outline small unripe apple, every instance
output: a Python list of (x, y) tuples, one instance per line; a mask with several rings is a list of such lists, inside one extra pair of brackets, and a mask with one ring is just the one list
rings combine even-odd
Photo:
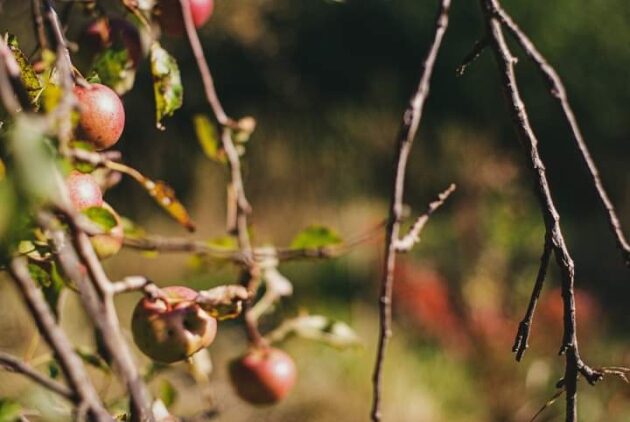
[(229, 370), (231, 380), (238, 395), (249, 403), (260, 405), (276, 403), (286, 397), (295, 384), (297, 377), (297, 371), (294, 361), (288, 354), (281, 350), (269, 347), (261, 347), (250, 350), (244, 355), (230, 363)]
[[(173, 36), (181, 36), (185, 31), (185, 27), (182, 14), (180, 0), (159, 0), (157, 7), (156, 16), (162, 30), (166, 33)], [(211, 16), (214, 9), (214, 0), (188, 0), (190, 7), (193, 20), (195, 27), (199, 28), (204, 25)]]
[(117, 254), (122, 247), (124, 238), (124, 232), (121, 219), (118, 213), (107, 203), (103, 201), (102, 207), (112, 214), (116, 220), (116, 224), (108, 233), (98, 234), (90, 236), (91, 244), (97, 255), (102, 260), (108, 258)]
[(89, 142), (98, 150), (109, 148), (118, 142), (123, 131), (125, 122), (125, 113), (123, 105), (117, 94), (107, 86), (96, 83), (85, 87), (77, 85), (74, 89), (74, 93), (79, 103), (80, 111), (78, 130), (78, 137)]
[(143, 55), (143, 49), (140, 34), (136, 27), (126, 20), (121, 18), (113, 17), (109, 18), (101, 17), (89, 23), (85, 28), (82, 33), (80, 41), (81, 46), (85, 53), (94, 56), (110, 46), (119, 47), (126, 49), (129, 58), (132, 62), (135, 69)]
[(202, 349), (209, 346), (215, 338), (217, 327), (217, 321), (195, 303), (195, 299), (198, 294), (195, 290), (182, 286), (169, 286), (161, 289), (163, 296), (154, 299), (146, 297), (140, 300), (134, 310), (132, 321), (132, 330), (134, 341), (141, 351), (154, 360), (166, 363), (171, 363), (185, 359)]
[(76, 211), (82, 211), (91, 207), (99, 207), (103, 205), (103, 194), (97, 182), (91, 175), (82, 173), (78, 171), (74, 170), (69, 175), (66, 180), (66, 184), (72, 205)]

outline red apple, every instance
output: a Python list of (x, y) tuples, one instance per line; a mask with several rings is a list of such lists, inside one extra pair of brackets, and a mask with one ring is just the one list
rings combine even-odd
[(259, 405), (276, 403), (284, 398), (292, 390), (297, 378), (297, 370), (293, 359), (283, 351), (275, 348), (261, 347), (249, 351), (244, 355), (230, 363), (229, 371), (231, 380), (239, 396), (250, 403)]
[(75, 170), (70, 173), (66, 180), (66, 183), (72, 205), (77, 211), (81, 211), (91, 207), (99, 207), (103, 205), (103, 194), (96, 180), (91, 175), (82, 173)]
[(123, 105), (117, 94), (107, 86), (100, 84), (91, 84), (89, 87), (75, 86), (74, 91), (80, 106), (80, 114), (78, 128), (78, 136), (83, 139), (93, 144), (97, 150), (107, 149), (118, 142), (123, 130), (125, 122), (125, 113)]
[(117, 254), (123, 246), (124, 234), (122, 222), (117, 212), (107, 203), (103, 201), (102, 207), (111, 213), (114, 217), (116, 221), (116, 225), (107, 233), (92, 235), (90, 238), (91, 244), (100, 260), (108, 258)]
[[(168, 34), (174, 36), (180, 36), (186, 32), (179, 0), (160, 0), (157, 6), (156, 13), (157, 19), (163, 31)], [(199, 28), (204, 25), (211, 16), (214, 9), (214, 0), (188, 0), (190, 7), (193, 20), (195, 27)]]
[(115, 17), (110, 18), (102, 17), (90, 22), (83, 31), (80, 42), (86, 53), (94, 56), (110, 46), (118, 47), (122, 47), (127, 50), (129, 58), (132, 62), (135, 69), (143, 55), (143, 50), (140, 35), (136, 27), (126, 20)]
[(135, 308), (132, 319), (132, 330), (134, 341), (141, 351), (154, 360), (166, 363), (171, 363), (185, 359), (202, 349), (209, 346), (215, 338), (217, 327), (217, 321), (195, 303), (196, 291), (184, 286), (171, 286), (161, 289), (164, 296), (156, 299), (146, 298), (141, 299)]

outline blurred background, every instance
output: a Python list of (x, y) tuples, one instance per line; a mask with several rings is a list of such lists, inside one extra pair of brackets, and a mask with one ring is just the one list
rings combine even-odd
[[(552, 265), (535, 319), (530, 348), (519, 365), (510, 352), (517, 326), (525, 310), (542, 250), (544, 229), (522, 152), (508, 121), (493, 58), (487, 51), (459, 78), (454, 71), (483, 31), (476, 2), (454, 2), (450, 25), (435, 69), (430, 95), (409, 166), (406, 199), (414, 216), (452, 181), (459, 186), (453, 197), (430, 221), (415, 251), (400, 257), (395, 288), (395, 327), (385, 367), (385, 416), (390, 421), (528, 421), (552, 395), (565, 367), (558, 353), (562, 329), (558, 270)], [(430, 38), (437, 3), (406, 0), (293, 1), (289, 0), (217, 0), (215, 14), (199, 33), (228, 115), (256, 117), (258, 125), (244, 156), (246, 192), (254, 208), (253, 233), (256, 244), (288, 245), (295, 234), (310, 223), (330, 226), (346, 238), (366, 232), (386, 217), (394, 142), (403, 109), (416, 82), (421, 61)], [(215, 368), (203, 392), (193, 384), (182, 363), (156, 375), (150, 387), (159, 394), (168, 379), (178, 392), (171, 405), (174, 414), (194, 416), (211, 407), (218, 421), (366, 421), (371, 400), (371, 375), (377, 336), (377, 299), (382, 259), (381, 236), (336, 260), (287, 263), (279, 269), (295, 284), (295, 294), (262, 324), (265, 330), (304, 309), (346, 321), (360, 334), (364, 347), (340, 351), (307, 340), (291, 339), (281, 346), (296, 358), (301, 378), (290, 398), (273, 408), (253, 408), (236, 398), (227, 380), (226, 363), (245, 349), (244, 331), (234, 322), (223, 323), (217, 340), (210, 350)], [(503, 4), (562, 75), (585, 136), (626, 229), (630, 234), (630, 24), (630, 7), (625, 0), (530, 2), (507, 0)], [(513, 44), (520, 59), (516, 71), (536, 130), (569, 247), (576, 262), (578, 330), (582, 355), (591, 366), (630, 366), (629, 307), (630, 279), (561, 115), (538, 74)], [(211, 116), (192, 54), (185, 39), (163, 38), (163, 46), (179, 60), (185, 91), (183, 108), (165, 122), (166, 132), (155, 129), (151, 79), (146, 59), (140, 65), (133, 90), (124, 97), (128, 123), (119, 146), (125, 161), (150, 177), (169, 181), (191, 212), (199, 230), (191, 236), (169, 219), (137, 185), (127, 179), (107, 193), (107, 201), (150, 233), (204, 239), (220, 238), (225, 232), (225, 168), (206, 159), (196, 139), (191, 117), (199, 112)], [(160, 285), (183, 284), (202, 289), (236, 280), (235, 268), (199, 262), (186, 255), (144, 254), (128, 249), (104, 264), (112, 280), (131, 274), (144, 274)], [(3, 280), (0, 284), (0, 349), (27, 356), (45, 356), (46, 348), (34, 340), (34, 328), (11, 284)], [(580, 414), (583, 421), (630, 421), (630, 388), (617, 378), (608, 377), (595, 389), (580, 381)], [(33, 410), (36, 420), (67, 420), (67, 411), (48, 393), (11, 374), (0, 372), (0, 396), (14, 398)], [(3, 1), (0, 28), (17, 35), (25, 52), (34, 49), (29, 2)], [(75, 297), (67, 296), (61, 320), (79, 346), (94, 347)], [(119, 298), (121, 324), (128, 333), (131, 312), (139, 294)], [(102, 392), (113, 401), (121, 390), (95, 368), (94, 375)], [(76, 40), (86, 19), (77, 7), (70, 16), (69, 39)], [(563, 420), (563, 398), (538, 417), (542, 421)], [(124, 15), (112, 1), (112, 15)]]

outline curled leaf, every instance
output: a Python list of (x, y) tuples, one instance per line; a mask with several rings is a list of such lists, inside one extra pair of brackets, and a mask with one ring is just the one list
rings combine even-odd
[(151, 71), (153, 79), (153, 83), (156, 107), (156, 125), (158, 129), (163, 130), (165, 129), (162, 123), (163, 117), (168, 117), (173, 115), (175, 111), (181, 107), (183, 103), (183, 88), (181, 80), (180, 71), (176, 61), (167, 51), (162, 48), (158, 42), (154, 42), (151, 47), (150, 52)]
[(42, 90), (42, 84), (32, 66), (20, 48), (16, 37), (10, 34), (8, 41), (8, 45), (20, 68), (20, 78), (24, 87), (25, 88), (32, 103), (36, 104), (38, 98)]
[(195, 230), (195, 226), (190, 217), (186, 209), (180, 201), (176, 198), (174, 190), (169, 185), (162, 181), (153, 181), (146, 179), (143, 186), (162, 208), (166, 210), (171, 216), (188, 230), (192, 232)]
[(218, 134), (215, 127), (206, 116), (199, 114), (194, 116), (193, 121), (197, 137), (198, 140), (206, 156), (212, 160), (223, 164), (227, 164), (227, 158), (223, 149), (222, 149)]

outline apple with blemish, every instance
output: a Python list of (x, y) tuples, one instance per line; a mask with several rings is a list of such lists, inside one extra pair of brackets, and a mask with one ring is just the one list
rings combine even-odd
[(125, 125), (125, 111), (122, 102), (117, 94), (107, 86), (96, 83), (85, 86), (78, 85), (74, 87), (74, 92), (79, 104), (78, 138), (90, 142), (97, 150), (102, 150), (110, 147), (117, 143), (121, 136)]
[(165, 363), (172, 363), (186, 359), (202, 349), (208, 347), (214, 340), (217, 328), (217, 321), (199, 306), (195, 301), (198, 294), (195, 290), (182, 286), (171, 286), (160, 289), (163, 296), (154, 298), (145, 297), (139, 301), (134, 310), (132, 320), (132, 331), (134, 340), (139, 349), (153, 360)]

